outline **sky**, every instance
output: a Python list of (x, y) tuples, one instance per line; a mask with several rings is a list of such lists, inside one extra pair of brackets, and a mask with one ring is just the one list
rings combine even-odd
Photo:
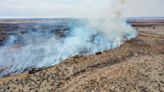
[(89, 17), (100, 16), (106, 14), (111, 15), (122, 12), (121, 13), (121, 16), (128, 17), (164, 17), (164, 0), (0, 0), (0, 18), (46, 18), (65, 17), (78, 17), (91, 16)]

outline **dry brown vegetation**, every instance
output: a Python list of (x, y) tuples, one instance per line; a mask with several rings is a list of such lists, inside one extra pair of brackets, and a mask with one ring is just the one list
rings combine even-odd
[(62, 63), (49, 68), (34, 72), (26, 72), (22, 74), (17, 75), (0, 79), (0, 92), (25, 92), (29, 91), (34, 92), (164, 92), (164, 25), (160, 25), (136, 26), (134, 27), (139, 31), (139, 35), (137, 38), (127, 42), (119, 48), (105, 51), (101, 53), (98, 53), (94, 55), (84, 56), (75, 56), (64, 61)]

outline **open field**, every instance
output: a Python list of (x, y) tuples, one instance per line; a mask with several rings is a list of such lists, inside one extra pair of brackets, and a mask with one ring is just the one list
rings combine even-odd
[(101, 53), (96, 53), (95, 55), (83, 56), (75, 56), (64, 61), (60, 64), (48, 68), (35, 71), (29, 71), (18, 75), (2, 78), (0, 80), (0, 92), (25, 92), (29, 91), (34, 92), (130, 92), (164, 92), (164, 22), (153, 21), (149, 21), (145, 22), (140, 20), (140, 22), (136, 21), (131, 22), (133, 26), (138, 30), (139, 34), (137, 38), (127, 42), (120, 47), (116, 49), (108, 50)]

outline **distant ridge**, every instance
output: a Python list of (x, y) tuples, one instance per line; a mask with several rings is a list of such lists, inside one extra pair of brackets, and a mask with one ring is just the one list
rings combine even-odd
[(44, 23), (51, 22), (64, 21), (68, 21), (72, 20), (71, 21), (76, 19), (70, 18), (14, 18), (12, 19), (0, 19), (0, 24), (15, 24), (28, 23)]
[[(10, 18), (11, 19), (7, 18), (5, 19), (0, 19), (0, 24), (14, 24), (29, 23), (44, 23), (58, 21), (65, 21), (74, 20), (76, 19), (70, 18), (12, 18), (14, 19)], [(162, 24), (163, 26), (164, 22), (164, 17), (129, 17), (127, 21), (128, 23), (134, 26), (150, 25), (158, 25)]]
[(143, 24), (143, 26), (147, 25), (151, 25), (149, 26), (154, 25), (163, 25), (164, 23), (164, 17), (131, 17), (133, 18), (128, 18), (128, 23), (132, 24), (134, 26), (142, 26)]

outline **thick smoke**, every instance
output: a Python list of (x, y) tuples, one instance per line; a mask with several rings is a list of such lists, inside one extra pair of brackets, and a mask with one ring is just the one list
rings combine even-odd
[[(92, 11), (88, 12), (88, 17), (84, 17), (82, 16), (74, 20), (67, 21), (66, 25), (61, 22), (56, 23), (54, 22), (48, 24), (55, 25), (60, 25), (60, 24), (65, 26), (69, 28), (67, 29), (60, 34), (52, 32), (52, 28), (48, 28), (43, 30), (39, 28), (40, 25), (36, 26), (34, 30), (29, 31), (26, 33), (22, 35), (22, 40), (23, 44), (19, 46), (15, 42), (20, 38), (12, 34), (6, 42), (5, 45), (0, 47), (0, 67), (4, 69), (4, 70), (0, 75), (1, 76), (8, 74), (13, 74), (22, 72), (26, 69), (33, 68), (39, 68), (51, 66), (57, 64), (70, 57), (77, 55), (82, 55), (95, 54), (96, 52), (100, 52), (105, 50), (112, 49), (116, 48), (123, 44), (126, 41), (136, 37), (137, 33), (135, 29), (134, 29), (126, 23), (126, 20), (121, 18), (120, 13), (112, 14), (113, 10), (109, 11), (108, 10), (109, 6), (105, 7), (100, 7), (104, 12), (93, 18), (91, 18), (89, 13), (92, 13)], [(112, 5), (112, 2), (116, 0), (112, 0), (106, 5)], [(109, 0), (102, 0), (107, 2)], [(121, 1), (123, 0), (119, 0), (117, 1)], [(88, 11), (86, 7), (85, 9)], [(110, 16), (111, 13), (112, 15)], [(63, 36), (60, 35), (62, 34)]]

